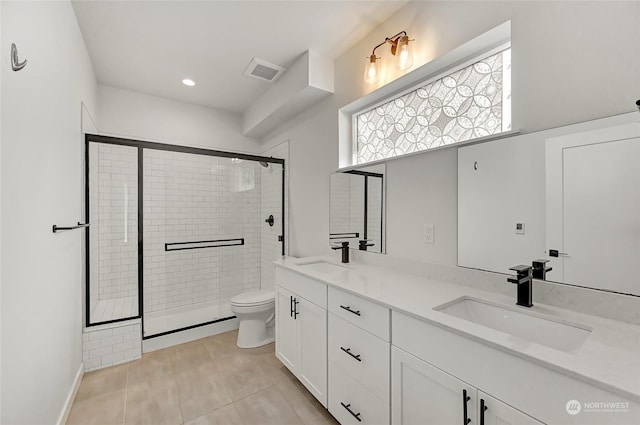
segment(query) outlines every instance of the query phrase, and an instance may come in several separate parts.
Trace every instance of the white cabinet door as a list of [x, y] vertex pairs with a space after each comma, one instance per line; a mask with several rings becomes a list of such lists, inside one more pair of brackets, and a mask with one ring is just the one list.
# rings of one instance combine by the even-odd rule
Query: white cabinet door
[[299, 356], [299, 369], [298, 378], [305, 386], [320, 402], [323, 406], [327, 407], [327, 311], [303, 298], [297, 296], [297, 308], [296, 321], [298, 325], [300, 351]]
[[[467, 423], [472, 424], [477, 416], [477, 392], [475, 388], [431, 365], [397, 348], [392, 346], [391, 360], [392, 366], [391, 386], [392, 400], [392, 424], [397, 425], [413, 425], [436, 424], [451, 425]], [[465, 417], [471, 421], [465, 421]]]
[[294, 295], [290, 292], [276, 285], [276, 355], [280, 360], [294, 375], [297, 374], [298, 360], [298, 335], [297, 322], [294, 318], [291, 312]]
[[478, 412], [478, 424], [483, 425], [542, 425], [543, 423], [500, 401], [478, 390], [479, 407]]

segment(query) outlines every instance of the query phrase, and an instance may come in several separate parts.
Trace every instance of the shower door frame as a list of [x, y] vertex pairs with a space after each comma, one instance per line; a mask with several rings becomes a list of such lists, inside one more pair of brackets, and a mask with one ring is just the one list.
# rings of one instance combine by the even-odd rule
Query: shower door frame
[[149, 336], [144, 336], [144, 316], [143, 303], [144, 281], [143, 256], [144, 252], [143, 215], [143, 150], [147, 149], [218, 157], [229, 158], [235, 158], [252, 161], [278, 164], [282, 165], [281, 196], [281, 233], [278, 237], [281, 247], [281, 254], [285, 256], [285, 188], [286, 184], [285, 159], [242, 153], [160, 143], [86, 133], [85, 138], [85, 216], [88, 222], [90, 217], [89, 144], [94, 143], [132, 147], [137, 148], [138, 208], [137, 214], [138, 238], [138, 315], [129, 317], [91, 323], [90, 298], [90, 232], [88, 227], [85, 236], [85, 327], [91, 327], [137, 319], [141, 319], [141, 323], [143, 331], [143, 340], [149, 339], [233, 319], [235, 315], [160, 333]]

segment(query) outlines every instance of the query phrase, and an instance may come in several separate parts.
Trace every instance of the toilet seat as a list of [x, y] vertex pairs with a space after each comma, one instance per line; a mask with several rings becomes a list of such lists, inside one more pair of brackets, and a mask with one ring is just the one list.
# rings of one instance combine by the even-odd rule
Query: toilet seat
[[232, 306], [245, 307], [250, 307], [264, 305], [268, 304], [275, 303], [275, 291], [253, 291], [240, 294], [235, 296], [231, 298], [230, 302]]

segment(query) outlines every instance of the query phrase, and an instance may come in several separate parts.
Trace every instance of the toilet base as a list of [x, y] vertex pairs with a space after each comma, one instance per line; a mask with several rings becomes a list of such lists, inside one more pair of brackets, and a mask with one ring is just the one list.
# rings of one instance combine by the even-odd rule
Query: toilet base
[[269, 344], [275, 341], [275, 329], [274, 325], [268, 326], [264, 320], [253, 320], [245, 319], [240, 321], [237, 341], [236, 345], [240, 348], [254, 348]]

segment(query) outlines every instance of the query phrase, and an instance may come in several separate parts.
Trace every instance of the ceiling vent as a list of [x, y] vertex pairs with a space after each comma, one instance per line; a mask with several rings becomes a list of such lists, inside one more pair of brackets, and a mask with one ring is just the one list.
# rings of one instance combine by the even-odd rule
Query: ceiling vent
[[286, 69], [277, 65], [272, 64], [268, 62], [257, 58], [253, 58], [249, 64], [244, 72], [244, 75], [255, 78], [265, 81], [272, 82], [276, 80]]

